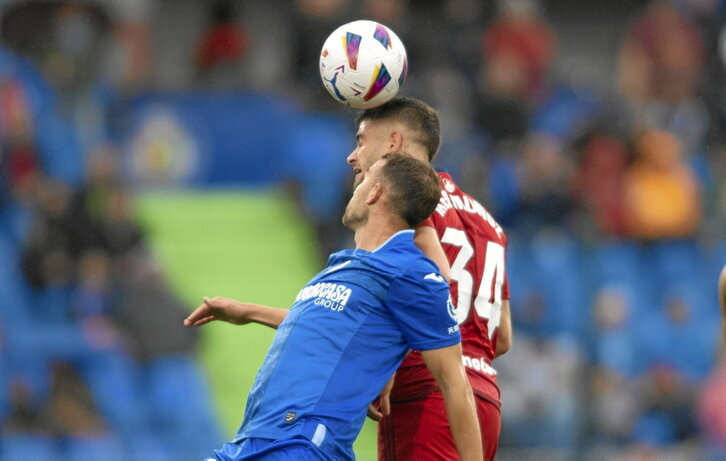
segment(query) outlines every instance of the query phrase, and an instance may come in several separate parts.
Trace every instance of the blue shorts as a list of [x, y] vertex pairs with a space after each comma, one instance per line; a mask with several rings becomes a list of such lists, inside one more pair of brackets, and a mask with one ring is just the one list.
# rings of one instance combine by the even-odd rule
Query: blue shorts
[[295, 437], [279, 440], [257, 439], [246, 439], [238, 442], [228, 443], [218, 450], [214, 451], [212, 456], [205, 461], [330, 461], [331, 459], [309, 440], [303, 437]]

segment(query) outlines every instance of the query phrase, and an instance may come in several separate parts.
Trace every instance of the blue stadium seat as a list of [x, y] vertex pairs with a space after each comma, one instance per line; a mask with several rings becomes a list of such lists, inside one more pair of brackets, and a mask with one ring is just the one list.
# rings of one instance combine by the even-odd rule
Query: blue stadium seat
[[646, 368], [657, 364], [672, 363], [671, 349], [672, 331], [663, 308], [645, 312], [639, 320], [638, 325], [647, 325], [647, 327], [636, 329], [637, 339], [636, 347], [643, 359], [645, 363]]
[[331, 115], [306, 115], [298, 117], [292, 125], [288, 148], [282, 157], [281, 169], [284, 173], [285, 177], [297, 181], [303, 185], [303, 200], [312, 218], [319, 221], [339, 218], [345, 194], [341, 193], [347, 187], [345, 181], [349, 176], [351, 170], [345, 159], [355, 145], [355, 138], [349, 121]]
[[638, 352], [633, 330], [630, 325], [624, 325], [620, 328], [600, 333], [595, 341], [596, 355], [595, 360], [600, 364], [608, 368], [616, 371], [628, 378], [634, 378], [643, 370], [642, 356]]
[[668, 414], [651, 412], [640, 417], [634, 424], [631, 435], [634, 441], [653, 447], [662, 447], [670, 445], [676, 442], [676, 429], [672, 420]]
[[147, 393], [147, 404], [157, 432], [163, 435], [168, 446], [174, 447], [183, 452], [201, 458], [223, 443], [223, 436], [213, 409], [207, 384], [194, 360], [184, 357], [169, 357], [153, 360], [147, 367], [144, 380]]
[[48, 286], [33, 292], [33, 297], [32, 302], [34, 307], [33, 312], [42, 323], [60, 326], [69, 322], [71, 316], [69, 311], [70, 307], [70, 302], [73, 291], [73, 287], [69, 284], [67, 285]]
[[[149, 430], [143, 431], [140, 430], [124, 439], [124, 459], [139, 461], [178, 461], [184, 459], [184, 453], [167, 444], [156, 434]], [[195, 460], [202, 459], [201, 457], [196, 457]]]
[[487, 182], [489, 195], [495, 207], [497, 220], [505, 229], [514, 222], [521, 205], [521, 200], [519, 178], [517, 171], [517, 165], [512, 158], [501, 157], [492, 159]]
[[533, 318], [532, 307], [533, 301], [537, 296], [537, 289], [534, 281], [535, 275], [529, 264], [531, 258], [529, 245], [524, 241], [512, 236], [507, 247], [506, 266], [510, 287], [510, 304], [512, 321], [520, 331], [535, 335], [541, 334], [541, 328], [537, 323], [537, 319]]
[[630, 300], [631, 322], [635, 325], [641, 325], [643, 313], [650, 311], [656, 308], [661, 286], [656, 284], [650, 272], [641, 247], [633, 241], [622, 241], [602, 244], [596, 249], [592, 262], [592, 290], [608, 285], [613, 285], [626, 292]]
[[665, 241], [653, 243], [646, 251], [646, 257], [649, 264], [648, 270], [657, 280], [662, 286], [669, 286], [675, 283], [681, 283], [685, 281], [693, 281], [700, 273], [700, 266], [701, 258], [695, 241], [687, 240], [676, 240], [674, 241]]
[[2, 321], [0, 321], [0, 426], [1, 428], [9, 411], [9, 377], [7, 359], [7, 352], [4, 350], [2, 334], [2, 330], [4, 327]]
[[70, 184], [78, 184], [82, 181], [85, 169], [85, 157], [76, 135], [76, 131], [71, 121], [63, 118], [49, 110], [38, 114], [35, 120], [36, 135], [38, 150], [41, 154], [44, 168], [49, 175]]
[[688, 320], [683, 323], [675, 323], [668, 317], [666, 305], [661, 305], [660, 308], [645, 315], [639, 325], [647, 325], [647, 328], [638, 328], [639, 339], [638, 348], [649, 366], [659, 364], [673, 367], [687, 379], [695, 382], [705, 378], [716, 363], [716, 356], [719, 332], [719, 325], [701, 317], [691, 308]]
[[714, 265], [719, 271], [726, 263], [726, 241], [717, 243], [713, 247], [706, 250], [706, 258], [709, 259], [709, 265]]
[[0, 449], [1, 459], [9, 461], [15, 460], [34, 461], [44, 461], [58, 459], [60, 458], [54, 439], [46, 435], [32, 434], [19, 434], [4, 434], [0, 436]]
[[145, 422], [147, 415], [138, 390], [136, 365], [128, 355], [121, 351], [111, 350], [105, 350], [94, 353], [90, 352], [75, 363], [79, 366], [79, 370], [91, 393], [95, 403], [101, 413], [110, 424], [112, 428], [124, 437], [128, 437], [137, 432], [146, 430], [147, 426]]
[[538, 288], [544, 296], [546, 315], [545, 319], [546, 328], [551, 334], [564, 333], [571, 334], [577, 337], [581, 337], [590, 314], [584, 301], [584, 276], [586, 266], [577, 243], [566, 235], [559, 235], [546, 238], [536, 238], [532, 243], [532, 258], [527, 266], [528, 270], [535, 270]]
[[[0, 238], [7, 239], [16, 245], [21, 246], [31, 224], [31, 211], [27, 208], [22, 206], [12, 199], [10, 202], [3, 205], [0, 201]], [[0, 194], [8, 193], [0, 188]]]
[[582, 90], [576, 91], [566, 87], [562, 87], [552, 92], [550, 98], [543, 103], [533, 116], [532, 125], [532, 130], [546, 133], [561, 139], [569, 138], [590, 118], [596, 114], [599, 108], [594, 95], [583, 97]]
[[124, 451], [121, 441], [116, 437], [112, 435], [97, 435], [99, 436], [75, 437], [70, 437], [65, 440], [65, 459], [69, 461], [86, 461], [90, 460], [105, 461], [117, 461], [123, 458]]
[[602, 244], [596, 249], [594, 260], [595, 266], [594, 271], [597, 285], [608, 283], [631, 283], [638, 279], [641, 273], [640, 264], [639, 250], [634, 242], [626, 241]]

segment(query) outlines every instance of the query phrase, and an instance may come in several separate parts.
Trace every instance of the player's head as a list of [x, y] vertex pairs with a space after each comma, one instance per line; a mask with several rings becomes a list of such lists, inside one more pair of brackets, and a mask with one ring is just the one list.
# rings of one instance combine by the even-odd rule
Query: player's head
[[406, 97], [397, 97], [380, 106], [363, 111], [357, 118], [356, 123], [358, 129], [356, 137], [356, 146], [347, 159], [348, 163], [353, 167], [355, 174], [354, 186], [357, 186], [362, 180], [362, 174], [382, 155], [389, 152], [402, 152], [424, 161], [430, 162], [437, 153], [440, 142], [440, 125], [438, 116], [435, 110], [420, 100]]
[[343, 216], [343, 223], [348, 227], [355, 230], [367, 223], [372, 209], [375, 207], [379, 213], [387, 214], [391, 219], [399, 221], [408, 228], [415, 228], [432, 213], [439, 202], [440, 188], [438, 177], [429, 165], [403, 153], [388, 153], [372, 165], [363, 175], [363, 179], [356, 188]]

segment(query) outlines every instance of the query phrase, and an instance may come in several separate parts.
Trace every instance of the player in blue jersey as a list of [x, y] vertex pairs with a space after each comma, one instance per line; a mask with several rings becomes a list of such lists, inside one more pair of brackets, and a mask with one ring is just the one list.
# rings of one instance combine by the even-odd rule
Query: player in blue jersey
[[[250, 390], [244, 420], [234, 440], [213, 454], [215, 460], [353, 460], [352, 445], [363, 424], [369, 402], [376, 398], [410, 349], [421, 350], [425, 361], [441, 388], [455, 441], [462, 460], [482, 460], [482, 448], [473, 396], [461, 362], [460, 337], [448, 285], [434, 264], [414, 244], [413, 229], [432, 213], [440, 198], [439, 181], [430, 167], [406, 155], [388, 154], [370, 168], [356, 188], [343, 217], [343, 224], [355, 231], [356, 249], [331, 254], [327, 267], [302, 288], [289, 311], [276, 320], [267, 318], [265, 323], [278, 329], [267, 356]], [[185, 320], [186, 325], [200, 325], [216, 319], [240, 324], [252, 320], [229, 309], [210, 307], [206, 302]]]

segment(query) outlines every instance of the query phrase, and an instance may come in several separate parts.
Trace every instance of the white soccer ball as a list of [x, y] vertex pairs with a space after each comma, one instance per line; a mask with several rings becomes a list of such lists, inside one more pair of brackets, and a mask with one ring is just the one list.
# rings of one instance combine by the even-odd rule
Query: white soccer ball
[[379, 23], [368, 20], [358, 20], [346, 24], [335, 30], [327, 39], [322, 48], [319, 63], [321, 77], [325, 87], [334, 99], [353, 108], [362, 109], [370, 108], [383, 104], [395, 96], [405, 80], [408, 67], [406, 52], [403, 43], [391, 29]]

